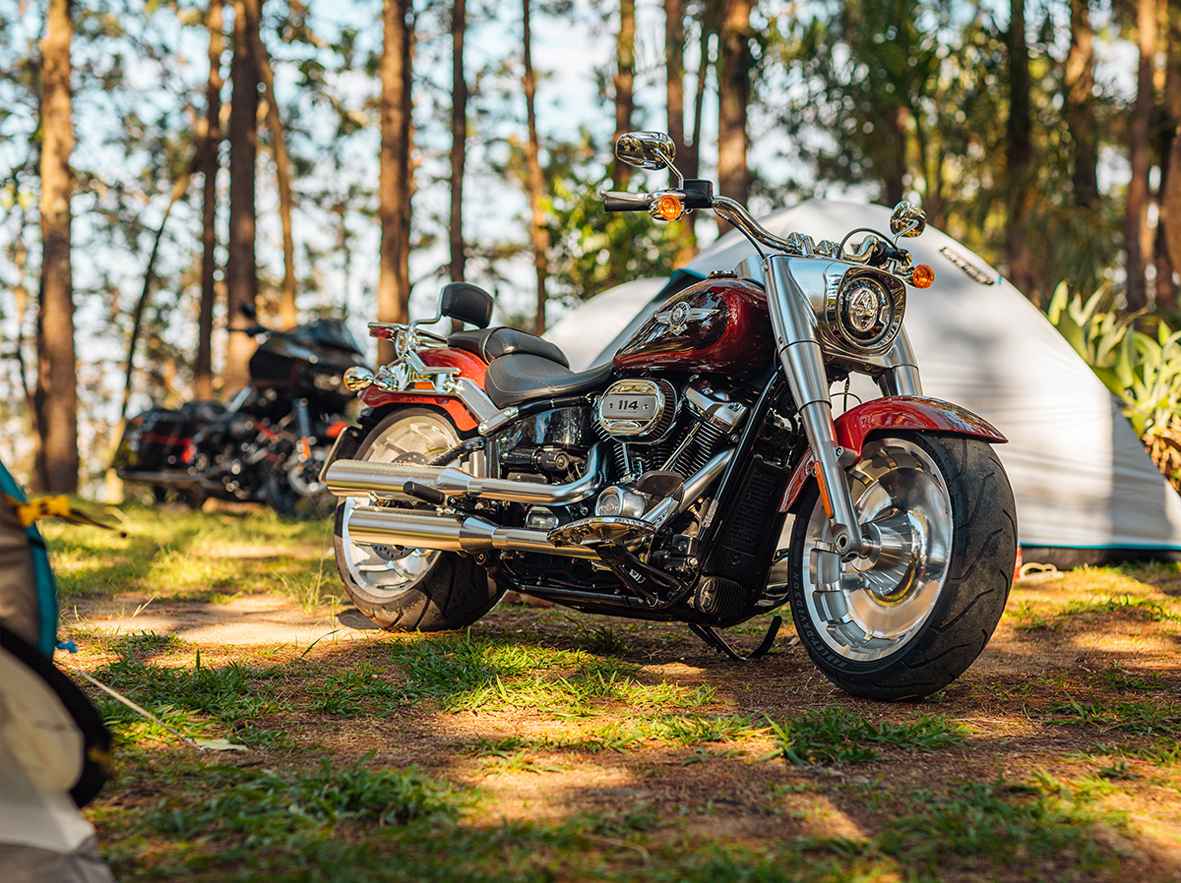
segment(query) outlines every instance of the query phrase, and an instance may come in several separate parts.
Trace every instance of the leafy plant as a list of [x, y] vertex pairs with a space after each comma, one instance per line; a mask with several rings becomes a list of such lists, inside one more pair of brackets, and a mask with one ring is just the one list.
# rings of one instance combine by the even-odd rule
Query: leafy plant
[[1181, 490], [1181, 330], [1174, 331], [1162, 320], [1158, 320], [1155, 337], [1138, 330], [1133, 325], [1137, 315], [1118, 318], [1111, 305], [1109, 292], [1099, 290], [1085, 301], [1079, 295], [1069, 296], [1064, 281], [1056, 289], [1047, 311], [1049, 320], [1087, 363], [1109, 390], [1123, 401], [1123, 411], [1144, 443], [1154, 461], [1174, 486]]

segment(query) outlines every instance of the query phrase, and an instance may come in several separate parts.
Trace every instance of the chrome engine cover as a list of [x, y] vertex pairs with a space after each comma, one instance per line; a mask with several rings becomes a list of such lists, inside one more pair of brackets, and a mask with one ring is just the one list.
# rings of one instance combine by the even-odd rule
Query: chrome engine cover
[[668, 380], [640, 379], [626, 379], [615, 382], [601, 396], [595, 406], [595, 417], [600, 427], [608, 436], [622, 441], [655, 442], [662, 440], [672, 427], [677, 413], [679, 402], [675, 387]]

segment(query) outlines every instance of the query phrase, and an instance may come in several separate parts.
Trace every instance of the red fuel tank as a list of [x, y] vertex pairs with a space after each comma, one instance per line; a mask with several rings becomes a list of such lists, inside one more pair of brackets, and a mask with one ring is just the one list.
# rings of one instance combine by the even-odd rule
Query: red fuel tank
[[738, 378], [754, 376], [765, 370], [773, 355], [772, 335], [764, 290], [755, 284], [733, 278], [715, 278], [696, 283], [677, 295], [660, 308], [613, 357], [615, 371], [674, 370], [701, 373], [722, 373]]

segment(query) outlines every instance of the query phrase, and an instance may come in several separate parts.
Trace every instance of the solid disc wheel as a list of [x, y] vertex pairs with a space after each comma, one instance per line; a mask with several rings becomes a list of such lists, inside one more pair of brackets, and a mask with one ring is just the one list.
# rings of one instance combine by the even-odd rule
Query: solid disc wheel
[[[481, 618], [496, 602], [502, 593], [471, 557], [459, 554], [356, 543], [349, 537], [348, 516], [363, 498], [347, 497], [337, 504], [335, 520], [335, 548], [337, 567], [348, 594], [360, 611], [384, 629], [400, 631], [435, 631], [461, 628]], [[355, 459], [370, 461], [425, 463], [458, 444], [459, 436], [451, 422], [436, 412], [418, 408], [395, 411], [375, 426], [360, 444]]]
[[1001, 617], [1011, 584], [1016, 548], [1015, 504], [1008, 479], [992, 447], [983, 441], [963, 437], [900, 433], [895, 437], [872, 439], [865, 444], [860, 461], [847, 474], [860, 525], [874, 537], [880, 549], [870, 556], [843, 563], [831, 546], [831, 531], [814, 480], [801, 497], [790, 545], [790, 604], [800, 640], [823, 673], [846, 691], [869, 698], [894, 699], [923, 696], [943, 688], [966, 670], [982, 651]]

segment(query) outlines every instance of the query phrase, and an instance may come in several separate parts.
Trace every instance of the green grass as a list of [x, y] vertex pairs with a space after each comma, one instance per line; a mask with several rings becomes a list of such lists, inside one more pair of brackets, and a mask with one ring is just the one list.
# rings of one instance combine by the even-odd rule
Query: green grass
[[1049, 712], [1057, 716], [1046, 720], [1050, 724], [1084, 726], [1092, 726], [1139, 736], [1160, 736], [1181, 737], [1181, 703], [1165, 701], [1161, 699], [1149, 699], [1137, 701], [1078, 700], [1067, 695], [1065, 702], [1057, 701], [1050, 704]]
[[1077, 870], [1118, 867], [1118, 861], [1093, 838], [1094, 826], [1124, 827], [1124, 817], [1097, 808], [1093, 796], [1081, 790], [1075, 792], [1042, 775], [1036, 785], [1009, 783], [1001, 779], [989, 784], [965, 783], [951, 787], [946, 794], [915, 805], [917, 812], [888, 821], [884, 831], [873, 843], [881, 853], [908, 865], [926, 879], [941, 880], [950, 868], [983, 871], [986, 876], [1002, 869], [1024, 869], [1031, 879], [1055, 879], [1058, 875], [1049, 869], [1063, 866]]
[[[94, 676], [140, 705], [170, 726], [191, 737], [214, 735], [222, 736], [232, 730], [241, 730], [232, 740], [258, 745], [285, 741], [288, 737], [280, 731], [273, 732], [248, 727], [250, 721], [275, 710], [275, 680], [281, 673], [278, 667], [261, 668], [233, 662], [217, 668], [202, 664], [197, 650], [192, 667], [153, 664], [144, 658], [150, 654], [142, 652], [143, 647], [171, 646], [171, 640], [154, 636], [133, 635], [115, 639], [113, 648], [120, 659], [95, 671]], [[133, 744], [143, 739], [173, 739], [172, 735], [108, 695], [99, 693], [94, 703], [120, 742]]]
[[799, 717], [784, 724], [769, 723], [778, 745], [787, 759], [796, 764], [834, 766], [879, 760], [880, 754], [875, 746], [891, 747], [903, 750], [931, 752], [965, 744], [964, 732], [961, 726], [936, 715], [923, 715], [913, 721], [897, 724], [886, 722], [874, 723], [859, 715], [841, 708], [826, 708], [806, 712]]
[[405, 702], [432, 700], [448, 711], [480, 710], [491, 711], [512, 708], [547, 708], [558, 714], [571, 717], [592, 715], [607, 705], [622, 703], [634, 708], [674, 707], [703, 707], [715, 699], [711, 688], [693, 688], [665, 682], [653, 683], [639, 678], [639, 666], [610, 657], [598, 657], [581, 650], [544, 648], [518, 641], [506, 643], [496, 639], [474, 639], [470, 635], [462, 638], [435, 638], [389, 645], [390, 661], [396, 664], [407, 680], [400, 693]]
[[[309, 585], [335, 589], [333, 567], [326, 567], [320, 556], [332, 548], [331, 519], [291, 523], [264, 509], [244, 514], [208, 513], [132, 505], [104, 509], [89, 504], [83, 508], [128, 533], [126, 539], [95, 527], [69, 525], [52, 520], [39, 525], [50, 549], [61, 600], [66, 603], [73, 599], [131, 593], [147, 596], [206, 600], [242, 592], [274, 591], [301, 599], [307, 597]], [[247, 554], [234, 555], [239, 548]]]
[[1104, 598], [1093, 598], [1086, 601], [1077, 600], [1069, 603], [1059, 616], [1063, 617], [1085, 615], [1125, 615], [1145, 622], [1181, 621], [1181, 616], [1163, 604], [1141, 597], [1135, 597], [1126, 593], [1119, 596]]

